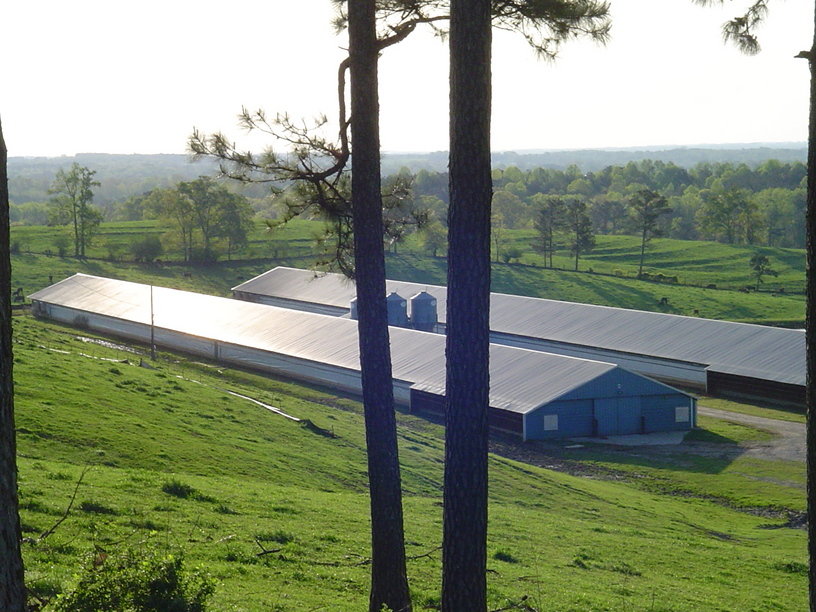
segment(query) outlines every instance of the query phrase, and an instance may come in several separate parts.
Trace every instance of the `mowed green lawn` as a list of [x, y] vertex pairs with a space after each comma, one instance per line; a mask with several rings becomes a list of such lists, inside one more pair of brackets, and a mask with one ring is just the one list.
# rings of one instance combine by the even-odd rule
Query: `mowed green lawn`
[[[127, 548], [151, 546], [183, 550], [189, 564], [202, 566], [219, 581], [211, 609], [256, 611], [362, 610], [367, 602], [369, 532], [363, 423], [359, 402], [321, 390], [194, 361], [166, 352], [149, 369], [138, 365], [147, 356], [120, 347], [96, 343], [74, 330], [21, 316], [15, 318], [15, 374], [23, 535], [34, 539], [55, 523], [68, 505], [82, 470], [88, 467], [67, 520], [45, 541], [24, 544], [28, 585], [44, 599], [70, 587], [82, 557], [101, 551], [115, 556]], [[780, 505], [801, 509], [805, 492], [793, 485], [785, 496], [777, 489], [752, 488], [751, 503], [768, 509], [763, 514], [736, 510], [740, 482], [756, 481], [743, 465], [722, 482], [712, 470], [689, 491], [688, 481], [701, 466], [654, 465], [635, 477], [626, 477], [635, 456], [588, 457], [588, 466], [602, 462], [618, 476], [577, 477], [492, 455], [490, 459], [489, 608], [504, 608], [524, 598], [534, 609], [568, 611], [740, 611], [801, 610], [806, 608], [806, 538], [804, 530], [788, 528]], [[398, 413], [409, 574], [416, 609], [435, 609], [439, 600], [443, 434], [439, 426], [414, 415]], [[769, 462], [754, 467], [759, 473], [798, 483], [800, 468]], [[234, 396], [228, 390], [254, 397], [312, 424], [296, 423]], [[726, 430], [709, 423], [711, 436], [747, 439], [759, 434]]]
[[[710, 318], [799, 327], [804, 326], [804, 250], [727, 245], [711, 242], [653, 239], [647, 255], [647, 272], [677, 278], [678, 283], [656, 282], [636, 279], [640, 242], [633, 236], [597, 236], [597, 247], [582, 260], [579, 273], [572, 271], [572, 261], [566, 252], [555, 257], [556, 270], [542, 268], [543, 260], [530, 249], [532, 230], [507, 230], [504, 246], [515, 246], [524, 252], [519, 262], [493, 264], [493, 291], [545, 298]], [[180, 254], [172, 250], [165, 254], [161, 264], [128, 264], [128, 243], [150, 233], [162, 236], [163, 230], [155, 221], [103, 224], [86, 261], [58, 256], [54, 246], [57, 234], [69, 235], [67, 229], [46, 227], [12, 227], [13, 284], [28, 294], [76, 272], [82, 272], [227, 296], [231, 287], [279, 264], [309, 269], [319, 257], [314, 241], [324, 227], [318, 221], [297, 220], [271, 231], [259, 220], [246, 248], [236, 253], [233, 261], [222, 261], [210, 266], [180, 265]], [[389, 278], [436, 284], [446, 284], [446, 259], [426, 254], [417, 235], [413, 235], [386, 257]], [[766, 277], [760, 292], [742, 292], [738, 290], [754, 283], [748, 263], [753, 252], [765, 253], [780, 276]]]

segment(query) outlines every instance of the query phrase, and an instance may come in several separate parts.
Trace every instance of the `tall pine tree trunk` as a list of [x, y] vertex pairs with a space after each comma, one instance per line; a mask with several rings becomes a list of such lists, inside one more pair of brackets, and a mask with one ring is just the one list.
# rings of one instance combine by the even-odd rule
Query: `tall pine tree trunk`
[[809, 55], [810, 83], [809, 128], [808, 137], [806, 237], [807, 270], [806, 291], [807, 300], [806, 313], [806, 359], [807, 363], [806, 388], [807, 422], [807, 481], [809, 576], [809, 605], [811, 612], [816, 612], [816, 29], [813, 44]]
[[14, 421], [11, 298], [11, 274], [9, 242], [9, 211], [7, 165], [7, 152], [0, 123], [0, 424], [0, 610], [7, 612], [22, 612], [25, 608], [24, 573], [20, 547], [21, 535], [18, 507], [15, 427]]
[[491, 6], [489, 0], [452, 0], [450, 31], [450, 94], [449, 233], [446, 355], [447, 359], [442, 608], [445, 612], [483, 612], [486, 608], [487, 462], [488, 438], [489, 362], [490, 232], [492, 190], [490, 161], [491, 63]]
[[378, 52], [375, 24], [375, 0], [356, 0], [348, 3], [351, 107], [352, 172], [352, 197], [359, 339], [369, 474], [372, 546], [370, 612], [380, 612], [383, 604], [398, 612], [411, 609], [405, 563], [401, 490], [387, 318], [380, 170], [378, 85], [377, 70]]

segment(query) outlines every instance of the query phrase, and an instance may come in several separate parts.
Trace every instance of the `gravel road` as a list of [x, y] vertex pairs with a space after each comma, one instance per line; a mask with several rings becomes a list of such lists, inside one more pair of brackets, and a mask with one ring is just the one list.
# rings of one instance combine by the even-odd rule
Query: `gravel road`
[[701, 405], [697, 407], [699, 414], [753, 427], [774, 433], [777, 437], [767, 441], [749, 442], [740, 443], [740, 447], [745, 455], [769, 459], [796, 461], [805, 461], [806, 451], [806, 433], [805, 424], [761, 417], [710, 408]]

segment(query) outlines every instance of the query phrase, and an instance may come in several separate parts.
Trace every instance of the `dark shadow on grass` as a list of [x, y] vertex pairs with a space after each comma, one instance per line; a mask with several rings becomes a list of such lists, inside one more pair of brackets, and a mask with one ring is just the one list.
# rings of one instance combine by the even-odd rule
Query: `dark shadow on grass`
[[725, 444], [736, 445], [740, 443], [736, 440], [702, 428], [696, 428], [688, 433], [684, 438], [684, 442], [699, 442], [715, 444]]
[[629, 285], [597, 282], [592, 276], [582, 273], [573, 273], [572, 282], [611, 304], [620, 307], [636, 307], [640, 309], [653, 310], [671, 314], [682, 314], [681, 310], [669, 302], [665, 304], [660, 304], [660, 300], [653, 293], [636, 288]]

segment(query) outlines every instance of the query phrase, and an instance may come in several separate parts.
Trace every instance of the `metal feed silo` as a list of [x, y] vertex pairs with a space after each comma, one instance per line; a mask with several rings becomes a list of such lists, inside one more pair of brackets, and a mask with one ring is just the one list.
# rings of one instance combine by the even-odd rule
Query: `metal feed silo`
[[437, 299], [426, 291], [422, 291], [409, 298], [411, 327], [417, 330], [431, 332], [435, 331], [435, 328], [438, 321], [437, 308]]
[[388, 324], [392, 326], [404, 327], [408, 327], [407, 301], [396, 292], [391, 292], [386, 298], [388, 318]]

